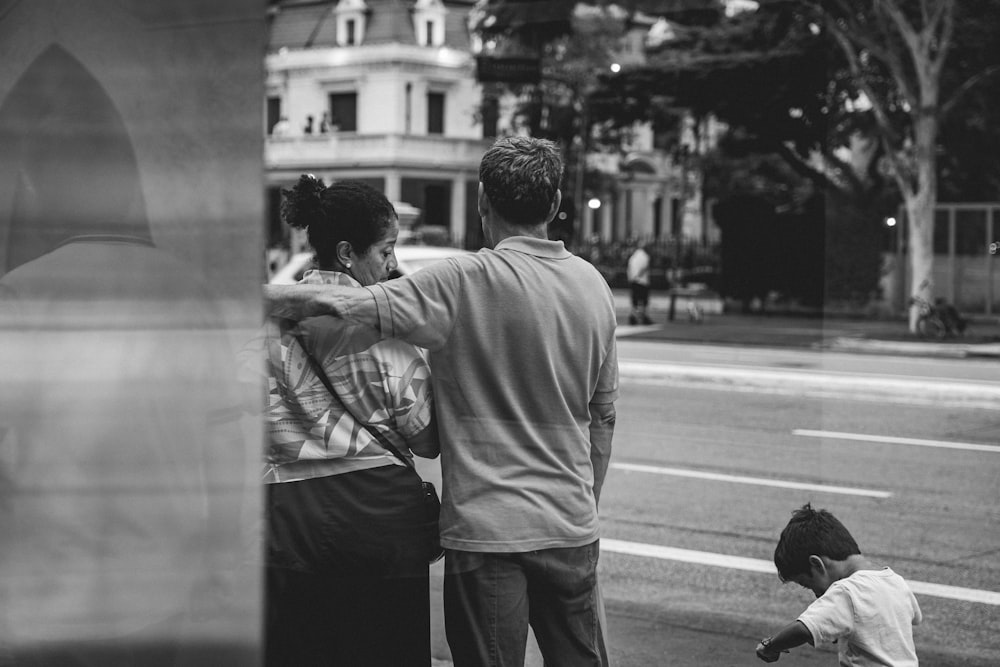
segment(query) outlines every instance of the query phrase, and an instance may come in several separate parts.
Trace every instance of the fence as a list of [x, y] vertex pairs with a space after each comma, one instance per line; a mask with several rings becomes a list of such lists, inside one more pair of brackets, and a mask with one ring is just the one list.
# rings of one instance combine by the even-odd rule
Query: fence
[[640, 238], [627, 241], [611, 241], [591, 240], [574, 244], [571, 250], [577, 255], [589, 260], [605, 277], [613, 287], [627, 287], [626, 270], [627, 262], [634, 249], [640, 245], [651, 244], [651, 286], [659, 289], [691, 282], [705, 283], [714, 288], [720, 271], [720, 244], [695, 240], [671, 238], [663, 239]]
[[[1000, 273], [994, 266], [994, 259], [1000, 249], [1000, 231], [996, 224], [997, 212], [1000, 208], [1000, 202], [980, 203], [943, 203], [936, 206], [935, 218], [933, 282], [937, 296], [944, 297], [964, 312], [990, 316], [1000, 311]], [[896, 233], [883, 283], [888, 302], [900, 311], [905, 309], [912, 282], [907, 255], [909, 243], [905, 224], [896, 225]], [[900, 215], [900, 220], [905, 220], [905, 213]]]

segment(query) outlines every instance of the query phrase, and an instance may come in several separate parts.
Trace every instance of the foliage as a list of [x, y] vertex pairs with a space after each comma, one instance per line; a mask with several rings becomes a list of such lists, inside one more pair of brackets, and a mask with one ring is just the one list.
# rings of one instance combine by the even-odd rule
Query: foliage
[[996, 37], [1000, 29], [1000, 4], [994, 0], [962, 0], [957, 6], [958, 35], [942, 75], [946, 94], [938, 155], [942, 201], [996, 201], [1000, 192], [1000, 106], [996, 102], [1000, 97], [1000, 51]]
[[[757, 10], [726, 16], [720, 0], [671, 0], [643, 2], [637, 0], [617, 3], [629, 10], [637, 9], [671, 19], [671, 36], [648, 54], [647, 64], [594, 78], [587, 110], [612, 145], [622, 129], [637, 121], [651, 122], [663, 146], [676, 142], [677, 119], [684, 113], [721, 119], [730, 130], [714, 151], [702, 156], [706, 196], [752, 198], [773, 208], [778, 215], [818, 212], [824, 220], [829, 295], [854, 298], [872, 291], [877, 283], [883, 217], [895, 208], [894, 200], [903, 197], [921, 233], [912, 235], [912, 275], [927, 275], [932, 257], [930, 246], [939, 173], [946, 199], [995, 199], [1000, 183], [1000, 110], [993, 101], [1000, 92], [1000, 56], [995, 36], [1000, 28], [1000, 2], [983, 0], [759, 0]], [[572, 22], [558, 22], [550, 14], [544, 31], [529, 29], [535, 40], [571, 38]], [[525, 11], [511, 26], [514, 33], [531, 25], [532, 4], [492, 0], [481, 5]], [[564, 127], [573, 127], [579, 107], [568, 106]], [[569, 16], [567, 3], [551, 3], [554, 12]]]

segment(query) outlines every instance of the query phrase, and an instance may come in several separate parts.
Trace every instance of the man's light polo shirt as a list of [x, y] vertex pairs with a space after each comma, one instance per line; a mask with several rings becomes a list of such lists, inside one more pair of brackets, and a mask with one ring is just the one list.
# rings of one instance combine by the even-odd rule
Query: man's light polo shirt
[[428, 348], [441, 437], [443, 484], [441, 523], [442, 545], [452, 549], [489, 552], [515, 552], [586, 545], [599, 537], [589, 434], [589, 404], [612, 403], [619, 395], [613, 297], [604, 277], [587, 262], [567, 252], [561, 242], [514, 236], [499, 243], [495, 249], [442, 261], [407, 277], [368, 287], [376, 299], [382, 333]]

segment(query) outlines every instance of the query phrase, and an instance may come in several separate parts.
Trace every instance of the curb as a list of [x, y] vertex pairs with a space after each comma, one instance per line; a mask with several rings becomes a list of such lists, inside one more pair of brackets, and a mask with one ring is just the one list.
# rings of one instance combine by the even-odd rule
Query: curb
[[831, 350], [853, 352], [869, 352], [887, 354], [951, 358], [1000, 358], [1000, 344], [951, 344], [877, 340], [846, 337], [840, 337], [833, 340], [827, 348]]
[[946, 380], [907, 379], [842, 373], [806, 371], [793, 369], [781, 370], [689, 365], [665, 362], [642, 362], [619, 360], [619, 374], [624, 379], [667, 384], [679, 386], [706, 385], [715, 387], [821, 397], [844, 397], [865, 400], [883, 400], [1000, 410], [1000, 383], [969, 381], [961, 382]]

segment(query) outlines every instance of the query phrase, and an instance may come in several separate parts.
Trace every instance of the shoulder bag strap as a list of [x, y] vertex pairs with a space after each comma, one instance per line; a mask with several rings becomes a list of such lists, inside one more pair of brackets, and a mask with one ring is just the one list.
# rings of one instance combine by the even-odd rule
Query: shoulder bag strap
[[[299, 344], [303, 351], [314, 372], [335, 400], [340, 400], [325, 372], [319, 363], [310, 353], [304, 342], [297, 334], [295, 338]], [[382, 447], [393, 454], [409, 467], [415, 469], [413, 462], [408, 458], [402, 455], [396, 446], [375, 428], [368, 424], [363, 423], [357, 420], [379, 443]]]

